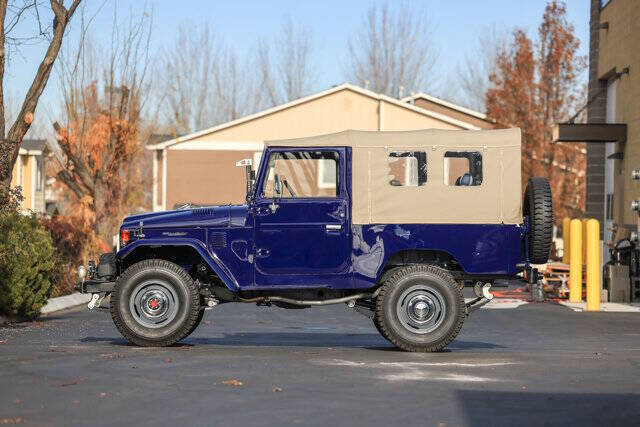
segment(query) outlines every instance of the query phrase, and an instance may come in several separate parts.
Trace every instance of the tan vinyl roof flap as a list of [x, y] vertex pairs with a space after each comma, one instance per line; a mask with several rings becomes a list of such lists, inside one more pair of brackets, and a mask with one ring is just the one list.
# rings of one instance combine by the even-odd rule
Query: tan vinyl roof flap
[[[320, 147], [341, 146], [352, 147], [352, 221], [356, 224], [390, 224], [429, 223], [518, 224], [522, 223], [521, 198], [521, 129], [511, 129], [467, 131], [463, 130], [440, 130], [434, 129], [411, 131], [377, 132], [349, 130], [337, 133], [297, 139], [266, 141], [265, 147]], [[422, 151], [426, 153], [427, 163], [427, 183], [419, 186], [392, 186], [389, 179], [389, 154], [394, 151]], [[445, 184], [445, 155], [446, 151], [469, 151], [481, 153], [482, 162], [482, 184], [474, 186], [458, 186]]]

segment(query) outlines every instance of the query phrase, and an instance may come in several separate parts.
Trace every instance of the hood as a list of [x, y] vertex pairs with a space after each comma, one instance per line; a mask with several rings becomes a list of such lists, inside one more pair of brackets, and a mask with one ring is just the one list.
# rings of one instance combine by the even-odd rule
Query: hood
[[216, 227], [214, 226], [228, 227], [234, 225], [244, 225], [246, 220], [246, 215], [248, 210], [246, 205], [225, 205], [221, 206], [211, 206], [198, 208], [180, 209], [167, 211], [143, 213], [129, 216], [124, 219], [122, 224], [122, 228], [139, 228], [142, 220], [144, 228], [185, 227], [201, 226], [208, 227]]

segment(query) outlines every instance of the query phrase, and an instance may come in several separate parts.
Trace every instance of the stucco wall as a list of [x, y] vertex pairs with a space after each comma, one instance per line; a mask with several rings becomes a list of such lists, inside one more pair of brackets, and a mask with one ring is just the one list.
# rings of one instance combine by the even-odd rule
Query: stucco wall
[[419, 113], [387, 102], [383, 102], [383, 130], [387, 131], [404, 130], [416, 130], [432, 128], [443, 129], [459, 129], [461, 128], [424, 115]]
[[272, 139], [279, 139], [303, 137], [335, 132], [347, 129], [378, 130], [377, 101], [366, 96], [349, 91], [342, 91], [318, 99], [283, 110], [210, 134], [199, 137], [193, 140], [222, 141], [262, 141]]
[[245, 193], [245, 168], [235, 166], [236, 162], [244, 158], [253, 158], [253, 151], [167, 150], [167, 199], [166, 208], [171, 209], [176, 205], [187, 203], [192, 203], [200, 205], [215, 204], [243, 203]]
[[479, 118], [451, 108], [435, 103], [423, 98], [417, 98], [414, 103], [415, 106], [429, 110], [438, 113], [446, 115], [453, 118], [467, 122], [483, 129], [490, 129], [494, 128], [494, 125], [488, 121]]
[[620, 73], [624, 67], [630, 66], [630, 73], [621, 77], [616, 83], [616, 122], [628, 124], [627, 143], [616, 146], [616, 152], [624, 151], [624, 160], [607, 160], [616, 162], [614, 193], [614, 222], [620, 224], [636, 224], [637, 214], [630, 209], [631, 200], [640, 199], [640, 182], [631, 180], [631, 171], [640, 167], [640, 2], [636, 0], [613, 0], [602, 9], [600, 15], [600, 23], [608, 22], [609, 28], [599, 30], [599, 44], [598, 75], [603, 76], [613, 69]]

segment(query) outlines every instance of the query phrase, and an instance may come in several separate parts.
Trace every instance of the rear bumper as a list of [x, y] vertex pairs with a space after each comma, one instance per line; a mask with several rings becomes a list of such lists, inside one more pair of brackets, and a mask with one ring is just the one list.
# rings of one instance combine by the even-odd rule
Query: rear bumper
[[75, 285], [75, 289], [79, 292], [85, 294], [113, 292], [115, 285], [115, 281], [109, 281], [101, 280], [91, 279], [80, 282]]

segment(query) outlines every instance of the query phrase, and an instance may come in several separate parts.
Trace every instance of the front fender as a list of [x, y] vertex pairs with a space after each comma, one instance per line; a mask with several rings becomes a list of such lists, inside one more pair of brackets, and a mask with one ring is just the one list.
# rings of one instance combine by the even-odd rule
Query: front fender
[[194, 249], [200, 255], [203, 260], [218, 276], [231, 291], [235, 291], [239, 290], [239, 284], [229, 269], [223, 264], [218, 256], [213, 252], [208, 251], [206, 247], [200, 240], [189, 238], [155, 239], [145, 239], [137, 240], [125, 246], [117, 254], [117, 259], [124, 259], [134, 253], [138, 249], [142, 247], [156, 247], [179, 246], [188, 246]]

